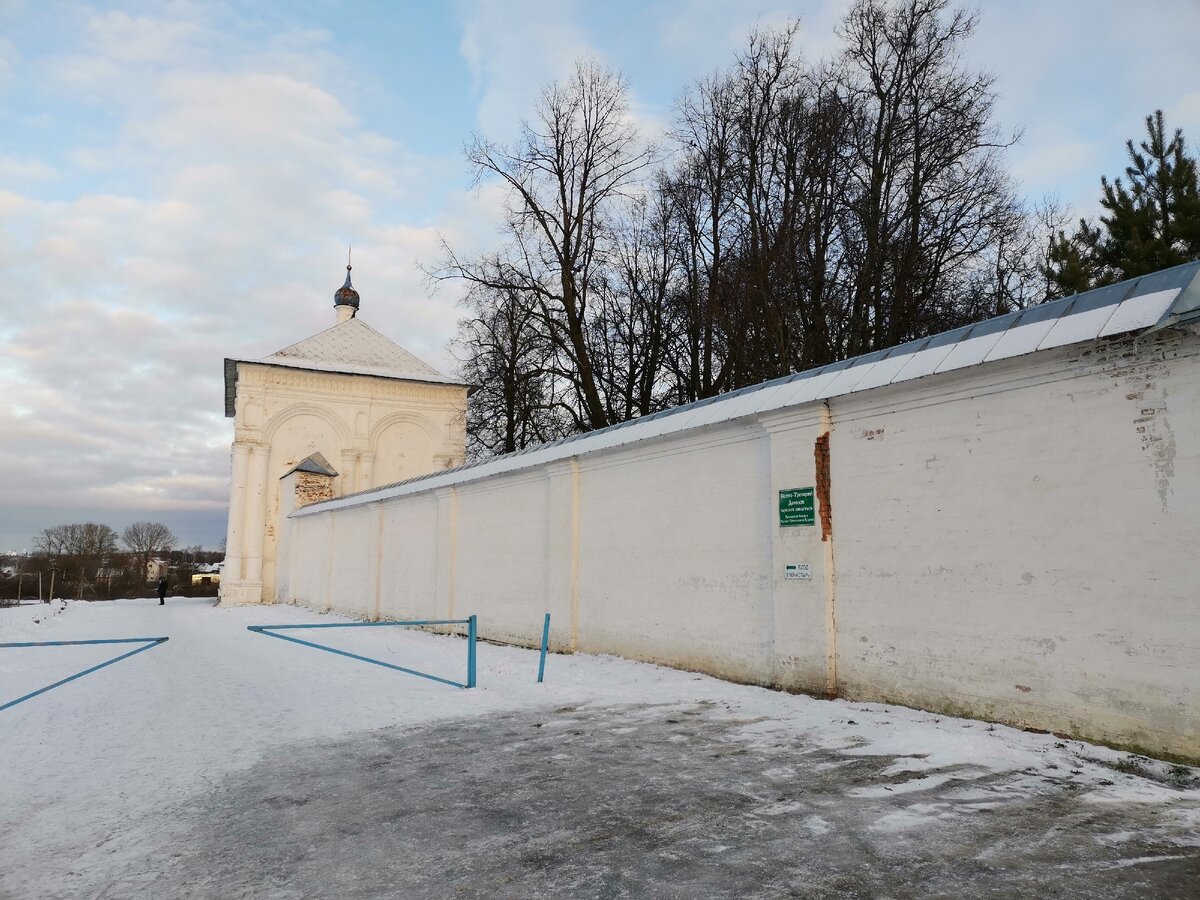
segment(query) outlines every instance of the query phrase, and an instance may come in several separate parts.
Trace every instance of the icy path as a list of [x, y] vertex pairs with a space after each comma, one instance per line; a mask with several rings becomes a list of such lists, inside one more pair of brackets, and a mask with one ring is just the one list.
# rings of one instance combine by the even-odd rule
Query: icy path
[[[606, 657], [550, 657], [547, 685], [535, 685], [536, 652], [480, 644], [479, 690], [459, 690], [250, 633], [247, 624], [334, 620], [294, 607], [217, 610], [207, 601], [147, 600], [0, 609], [0, 642], [167, 635], [170, 642], [0, 713], [0, 896], [417, 896], [638, 894], [768, 896], [799, 890], [821, 895], [1024, 892], [1051, 884], [1059, 896], [1190, 896], [1200, 881], [1200, 793], [1194, 773], [1073, 741], [892, 707], [813, 700]], [[461, 677], [466, 645], [459, 639], [384, 628], [320, 631], [322, 642], [455, 678]], [[120, 652], [108, 647], [0, 651], [0, 702]]]

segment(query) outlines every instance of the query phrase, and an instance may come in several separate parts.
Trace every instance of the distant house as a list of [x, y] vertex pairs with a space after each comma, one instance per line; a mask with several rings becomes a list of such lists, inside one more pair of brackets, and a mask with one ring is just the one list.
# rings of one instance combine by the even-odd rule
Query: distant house
[[148, 561], [147, 566], [146, 581], [155, 582], [168, 574], [169, 562], [166, 560], [156, 558]]
[[201, 564], [192, 575], [192, 583], [194, 586], [205, 585], [218, 585], [220, 581], [221, 568], [223, 567], [223, 562], [208, 564]]

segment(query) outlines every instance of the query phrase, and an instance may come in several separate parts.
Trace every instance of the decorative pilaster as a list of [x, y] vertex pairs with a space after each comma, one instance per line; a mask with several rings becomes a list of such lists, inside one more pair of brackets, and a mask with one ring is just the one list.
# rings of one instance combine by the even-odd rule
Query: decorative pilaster
[[241, 602], [254, 603], [262, 602], [262, 577], [267, 505], [270, 494], [267, 483], [270, 451], [269, 446], [258, 444], [252, 448], [249, 466], [249, 480], [247, 489], [246, 533], [243, 545], [244, 553], [244, 583], [245, 599]]
[[236, 441], [232, 445], [231, 482], [232, 487], [228, 515], [225, 562], [222, 580], [227, 584], [232, 581], [240, 581], [243, 575], [243, 550], [246, 477], [250, 447], [246, 442]]
[[340, 493], [344, 495], [353, 493], [360, 489], [358, 485], [358, 461], [359, 451], [354, 449], [342, 449], [341, 454], [341, 478]]
[[[234, 442], [233, 487], [230, 516], [230, 536], [227, 540], [227, 554], [226, 571], [233, 567], [233, 575], [224, 578], [221, 595], [223, 603], [231, 605], [262, 603], [262, 575], [267, 501], [269, 496], [267, 481], [270, 450], [269, 446], [253, 442]], [[240, 526], [240, 534], [234, 532]]]
[[547, 525], [545, 544], [545, 609], [552, 613], [551, 643], [558, 650], [577, 651], [579, 642], [581, 478], [578, 458], [571, 458], [545, 465], [543, 472], [546, 479]]
[[435, 588], [436, 608], [448, 618], [454, 618], [455, 608], [455, 589], [457, 562], [457, 512], [458, 502], [457, 491], [454, 486], [435, 490], [434, 495], [437, 502], [437, 546], [435, 563], [436, 579]]
[[375, 486], [374, 481], [373, 468], [376, 455], [375, 452], [362, 452], [359, 456], [359, 473], [357, 491], [366, 490]]
[[[836, 692], [836, 624], [831, 616], [833, 576], [827, 543], [823, 543], [815, 515], [811, 522], [785, 522], [778, 508], [780, 492], [819, 488], [820, 478], [814, 466], [814, 444], [830, 430], [825, 410], [808, 403], [802, 407], [781, 409], [760, 415], [760, 424], [766, 434], [763, 494], [770, 501], [767, 540], [763, 544], [771, 551], [763, 566], [770, 571], [773, 647], [772, 681], [783, 688], [820, 694]], [[808, 577], [788, 577], [788, 566], [802, 567]]]

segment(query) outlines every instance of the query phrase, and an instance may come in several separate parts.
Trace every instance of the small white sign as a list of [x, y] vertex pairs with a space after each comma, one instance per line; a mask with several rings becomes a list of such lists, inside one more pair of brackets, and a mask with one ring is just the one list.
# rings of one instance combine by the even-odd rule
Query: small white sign
[[811, 581], [812, 577], [811, 572], [811, 565], [807, 563], [800, 563], [798, 564], [785, 564], [785, 580], [802, 580]]

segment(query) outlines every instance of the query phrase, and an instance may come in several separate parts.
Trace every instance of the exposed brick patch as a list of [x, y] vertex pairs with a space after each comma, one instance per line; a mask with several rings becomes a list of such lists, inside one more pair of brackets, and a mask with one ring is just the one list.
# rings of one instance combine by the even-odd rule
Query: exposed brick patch
[[822, 540], [827, 541], [831, 539], [832, 533], [832, 527], [830, 493], [830, 448], [829, 433], [821, 434], [816, 440], [814, 450], [816, 478], [816, 495], [822, 532]]
[[296, 509], [315, 503], [334, 498], [333, 477], [307, 472], [297, 472], [295, 503]]

